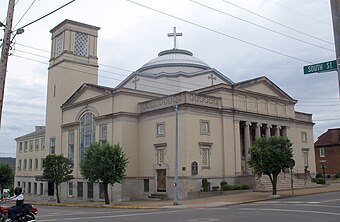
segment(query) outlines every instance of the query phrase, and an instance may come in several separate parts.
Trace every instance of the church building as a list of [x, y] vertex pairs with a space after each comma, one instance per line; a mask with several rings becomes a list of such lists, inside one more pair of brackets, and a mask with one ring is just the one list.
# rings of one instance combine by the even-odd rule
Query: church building
[[146, 198], [153, 194], [162, 194], [170, 199], [174, 198], [174, 183], [178, 175], [177, 187], [179, 200], [188, 198], [190, 194], [201, 190], [202, 179], [207, 178], [211, 187], [219, 186], [223, 180], [230, 184], [243, 183], [255, 186], [255, 177], [247, 165], [248, 151], [250, 147], [259, 136], [287, 136], [293, 144], [295, 162], [294, 173], [303, 173], [306, 166], [311, 173], [315, 173], [315, 161], [313, 149], [313, 128], [312, 115], [295, 111], [296, 100], [292, 98], [274, 83], [264, 76], [240, 82], [234, 82], [222, 73], [194, 56], [191, 51], [176, 48], [176, 38], [182, 34], [176, 32], [176, 28], [169, 36], [174, 38], [174, 47], [160, 52], [157, 57], [147, 62], [137, 70], [133, 72], [115, 88], [98, 85], [98, 59], [97, 55], [98, 27], [69, 20], [65, 20], [51, 30], [52, 38], [50, 62], [48, 72], [48, 81], [46, 111], [46, 126], [37, 126], [34, 132], [17, 138], [17, 165], [15, 183], [24, 188], [26, 196], [43, 199], [53, 195], [54, 185], [42, 180], [42, 161], [48, 154], [63, 154], [74, 162], [74, 180], [61, 184], [60, 195], [62, 201], [100, 200], [104, 198], [102, 184], [91, 183], [84, 179], [80, 173], [79, 164], [86, 150], [92, 143], [101, 141], [121, 145], [129, 160], [124, 183], [108, 187], [111, 201], [120, 201]]

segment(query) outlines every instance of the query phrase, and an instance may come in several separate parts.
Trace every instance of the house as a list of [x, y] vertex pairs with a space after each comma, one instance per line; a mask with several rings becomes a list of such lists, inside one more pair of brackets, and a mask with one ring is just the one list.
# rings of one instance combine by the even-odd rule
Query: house
[[316, 172], [321, 174], [328, 175], [334, 175], [340, 172], [340, 165], [339, 161], [340, 157], [340, 128], [333, 129], [329, 129], [324, 133], [318, 137], [317, 141], [314, 144], [315, 160]]

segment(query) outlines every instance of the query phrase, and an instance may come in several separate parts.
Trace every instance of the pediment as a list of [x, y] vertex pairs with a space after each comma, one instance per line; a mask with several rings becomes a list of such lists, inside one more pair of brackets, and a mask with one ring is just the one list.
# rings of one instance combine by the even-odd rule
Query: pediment
[[76, 104], [84, 102], [89, 101], [103, 97], [108, 95], [111, 94], [111, 93], [113, 89], [111, 88], [101, 86], [90, 84], [83, 84], [63, 105], [62, 107], [64, 108]]
[[235, 89], [243, 91], [252, 92], [253, 92], [257, 94], [261, 94], [272, 97], [277, 97], [277, 98], [289, 100], [294, 101], [291, 97], [276, 85], [266, 77], [260, 77], [258, 78], [249, 80], [238, 83], [235, 84]]

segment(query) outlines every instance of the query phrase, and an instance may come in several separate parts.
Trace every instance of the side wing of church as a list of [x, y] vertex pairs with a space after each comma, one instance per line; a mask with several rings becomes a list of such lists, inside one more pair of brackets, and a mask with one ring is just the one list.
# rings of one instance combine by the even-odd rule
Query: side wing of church
[[[33, 156], [37, 156], [38, 163], [45, 156], [52, 153], [61, 154], [70, 158], [74, 163], [74, 179], [61, 185], [61, 199], [72, 200], [99, 200], [103, 198], [102, 185], [90, 183], [80, 175], [79, 163], [85, 151], [92, 143], [100, 141], [114, 144], [119, 143], [129, 158], [125, 182], [109, 187], [110, 199], [116, 201], [146, 198], [150, 195], [156, 193], [172, 198], [175, 172], [176, 122], [176, 105], [178, 117], [178, 193], [180, 199], [188, 198], [189, 194], [201, 190], [202, 179], [207, 178], [211, 186], [219, 186], [222, 181], [230, 183], [245, 183], [255, 187], [255, 178], [247, 164], [249, 148], [259, 136], [279, 136], [288, 137], [293, 144], [296, 174], [303, 173], [306, 166], [311, 173], [315, 173], [315, 165], [313, 147], [313, 128], [312, 115], [295, 111], [296, 100], [294, 100], [266, 77], [260, 77], [236, 83], [194, 56], [190, 51], [176, 48], [160, 52], [158, 56], [130, 75], [115, 88], [99, 86], [94, 78], [86, 79], [79, 78], [73, 79], [74, 75], [79, 75], [79, 66], [93, 75], [98, 75], [96, 52], [98, 28], [67, 20], [52, 30], [52, 55], [61, 47], [71, 47], [63, 50], [49, 71], [46, 123], [45, 142], [46, 150], [38, 149], [34, 152], [20, 148], [35, 138], [25, 136], [17, 138], [18, 149], [17, 156], [17, 165], [21, 164], [16, 173], [15, 184], [24, 186], [27, 195], [46, 197], [50, 194], [53, 187], [46, 182], [37, 180], [42, 173], [39, 166], [28, 175], [22, 163], [29, 163]], [[87, 41], [87, 51], [78, 57], [72, 48], [77, 46], [77, 37], [82, 36], [81, 41]], [[69, 68], [60, 75], [57, 70], [65, 66]], [[59, 35], [70, 36], [57, 41]], [[66, 89], [73, 93], [65, 94]], [[59, 91], [60, 86], [65, 90]]]

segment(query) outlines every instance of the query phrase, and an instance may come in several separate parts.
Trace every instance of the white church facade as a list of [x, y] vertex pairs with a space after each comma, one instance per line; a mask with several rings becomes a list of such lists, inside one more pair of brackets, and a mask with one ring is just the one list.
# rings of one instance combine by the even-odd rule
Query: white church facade
[[[287, 136], [293, 144], [295, 162], [294, 173], [303, 173], [306, 166], [311, 173], [315, 173], [315, 165], [313, 147], [313, 128], [312, 115], [295, 111], [296, 100], [292, 98], [264, 76], [236, 83], [194, 56], [190, 51], [176, 48], [160, 52], [157, 58], [151, 60], [130, 75], [115, 88], [106, 87], [98, 85], [97, 37], [99, 28], [66, 19], [52, 30], [52, 50], [48, 75], [48, 83], [46, 117], [46, 126], [37, 127], [35, 132], [17, 138], [17, 165], [15, 183], [23, 187], [27, 196], [46, 198], [53, 193], [53, 185], [41, 180], [41, 166], [44, 157], [49, 154], [63, 154], [74, 162], [74, 179], [61, 185], [61, 200], [99, 200], [103, 198], [101, 184], [88, 183], [80, 174], [79, 163], [85, 151], [92, 143], [100, 141], [121, 145], [129, 160], [124, 183], [109, 187], [110, 200], [118, 201], [144, 198], [155, 193], [161, 193], [169, 198], [173, 198], [175, 172], [176, 122], [176, 113], [178, 118], [178, 194], [180, 199], [188, 198], [190, 193], [200, 191], [202, 178], [207, 178], [211, 186], [219, 186], [222, 181], [230, 183], [246, 183], [255, 186], [255, 179], [247, 165], [248, 149], [259, 136]], [[174, 30], [174, 41], [178, 33]]]

